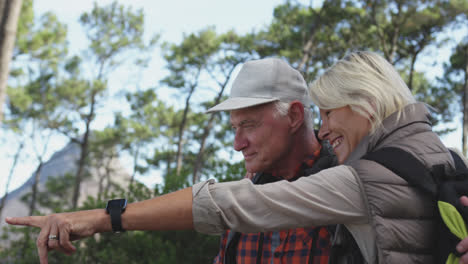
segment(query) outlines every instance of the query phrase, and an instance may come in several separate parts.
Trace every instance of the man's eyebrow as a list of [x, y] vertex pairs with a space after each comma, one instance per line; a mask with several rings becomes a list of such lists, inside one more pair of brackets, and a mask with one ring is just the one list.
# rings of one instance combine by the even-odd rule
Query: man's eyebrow
[[240, 126], [253, 123], [257, 123], [257, 121], [248, 119], [247, 120], [243, 120], [239, 123], [239, 127]]
[[238, 126], [239, 127], [246, 125], [255, 124], [259, 123], [260, 122], [255, 120], [249, 119], [245, 119], [239, 122], [240, 123], [235, 124], [231, 122], [231, 126], [234, 127]]

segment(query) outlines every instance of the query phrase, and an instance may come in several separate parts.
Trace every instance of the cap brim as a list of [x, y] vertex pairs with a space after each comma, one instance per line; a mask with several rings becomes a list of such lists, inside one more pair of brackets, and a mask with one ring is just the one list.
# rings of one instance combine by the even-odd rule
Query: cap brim
[[227, 111], [236, 110], [263, 104], [280, 100], [277, 98], [261, 98], [241, 97], [236, 97], [234, 98], [230, 98], [215, 106], [207, 110], [206, 113], [210, 113], [220, 111]]

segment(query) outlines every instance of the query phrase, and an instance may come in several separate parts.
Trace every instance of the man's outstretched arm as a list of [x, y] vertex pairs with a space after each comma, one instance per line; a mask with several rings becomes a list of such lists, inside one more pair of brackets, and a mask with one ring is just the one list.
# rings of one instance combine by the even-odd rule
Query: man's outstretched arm
[[[112, 230], [110, 216], [106, 213], [105, 209], [96, 209], [94, 210], [89, 210], [40, 216], [35, 216], [6, 218], [6, 222], [13, 225], [20, 225], [36, 227], [40, 228], [41, 230], [36, 243], [41, 264], [48, 264], [47, 253], [50, 250], [58, 250], [70, 255], [77, 249], [72, 245], [71, 241], [91, 236], [96, 233], [107, 232]], [[192, 188], [190, 187], [185, 189], [158, 197], [152, 199], [130, 204], [122, 215], [122, 227], [126, 230], [174, 230], [193, 229], [192, 202]], [[58, 240], [48, 238], [52, 235], [58, 237]]]

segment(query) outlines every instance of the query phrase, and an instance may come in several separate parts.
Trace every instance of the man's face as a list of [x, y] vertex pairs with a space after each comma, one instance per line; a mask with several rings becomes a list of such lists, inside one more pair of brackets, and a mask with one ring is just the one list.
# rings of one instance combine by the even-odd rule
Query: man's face
[[282, 168], [282, 161], [288, 154], [291, 150], [292, 142], [292, 134], [290, 131], [290, 122], [288, 116], [280, 116], [276, 111], [274, 103], [270, 103], [262, 105], [231, 111], [231, 122], [232, 126], [235, 131], [234, 150], [241, 151], [244, 157], [246, 170], [251, 173], [262, 172], [273, 172], [278, 168]]

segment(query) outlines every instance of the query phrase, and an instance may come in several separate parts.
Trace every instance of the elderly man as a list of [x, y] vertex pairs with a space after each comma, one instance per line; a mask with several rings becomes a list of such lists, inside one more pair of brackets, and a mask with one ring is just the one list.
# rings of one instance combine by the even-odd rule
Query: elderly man
[[[232, 127], [235, 131], [234, 149], [243, 153], [246, 170], [255, 184], [262, 184], [282, 180], [293, 181], [303, 175], [309, 175], [331, 166], [335, 158], [326, 146], [322, 147], [315, 136], [311, 111], [308, 109], [309, 97], [305, 81], [299, 72], [280, 59], [270, 58], [246, 62], [232, 85], [230, 98], [208, 110], [208, 112], [225, 111], [230, 111]], [[327, 263], [330, 245], [330, 239], [328, 231], [325, 227], [308, 227], [275, 232], [257, 233], [241, 233], [233, 230], [227, 231], [222, 235], [220, 250], [214, 261], [215, 264], [226, 263]]]
[[[231, 111], [231, 125], [235, 130], [234, 149], [242, 152], [249, 177], [255, 184], [263, 184], [281, 180], [293, 181], [304, 175], [310, 175], [336, 164], [336, 159], [329, 147], [319, 143], [313, 129], [312, 115], [309, 109], [309, 97], [306, 84], [300, 73], [281, 60], [271, 58], [246, 62], [232, 85], [230, 98], [207, 111]], [[59, 250], [71, 255], [77, 248], [69, 241], [89, 236], [95, 233], [109, 231], [120, 232], [126, 230], [163, 230], [184, 229], [203, 226], [209, 228], [202, 223], [193, 223], [192, 200], [192, 187], [180, 191], [137, 203], [127, 204], [125, 199], [109, 200], [106, 209], [99, 209], [67, 213], [17, 218], [5, 218], [9, 224], [34, 226], [42, 229], [37, 241], [40, 264], [48, 264], [47, 255], [49, 250]], [[245, 234], [230, 230], [223, 235], [220, 251], [214, 263], [327, 263], [330, 249], [330, 237], [327, 228], [318, 226], [271, 232]], [[256, 208], [256, 201], [262, 201], [261, 196], [251, 200], [252, 209]], [[239, 189], [238, 194], [249, 192], [249, 189]]]

